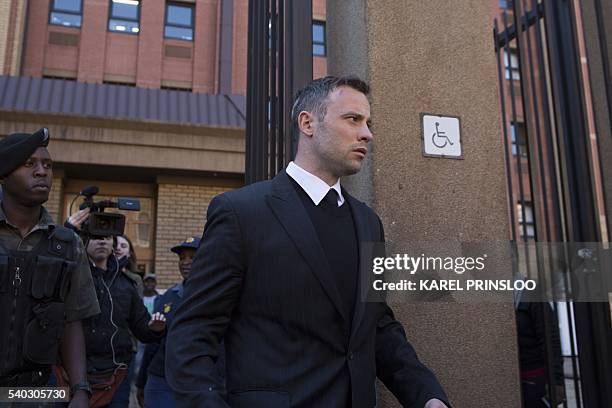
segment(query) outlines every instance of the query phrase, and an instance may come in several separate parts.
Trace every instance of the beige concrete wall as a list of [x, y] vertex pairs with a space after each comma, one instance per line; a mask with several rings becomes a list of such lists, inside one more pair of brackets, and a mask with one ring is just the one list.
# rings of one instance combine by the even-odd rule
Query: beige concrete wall
[[[467, 0], [460, 2], [407, 0], [382, 2], [374, 0], [348, 0], [342, 2], [328, 1], [328, 10], [330, 53], [328, 59], [331, 73], [356, 73], [368, 78], [372, 87], [371, 100], [375, 139], [370, 174], [361, 175], [350, 187], [366, 193], [371, 189], [373, 203], [384, 224], [387, 241], [408, 241], [508, 241], [508, 231], [506, 195], [495, 58], [492, 40], [491, 4], [477, 0]], [[410, 340], [421, 357], [437, 374], [455, 407], [520, 407], [520, 389], [513, 304], [451, 303], [423, 303], [394, 306], [397, 318], [404, 323]], [[431, 113], [461, 116], [464, 160], [457, 160], [422, 157], [420, 113]], [[387, 391], [382, 390], [379, 407], [394, 407], [398, 404]], [[335, 27], [332, 21], [342, 21], [342, 28]]]
[[214, 196], [239, 186], [234, 183], [225, 183], [221, 185], [205, 185], [203, 179], [198, 185], [196, 181], [189, 185], [179, 179], [159, 178], [158, 182], [156, 231], [156, 250], [155, 269], [159, 287], [166, 288], [181, 280], [177, 265], [178, 259], [177, 255], [170, 252], [170, 248], [185, 240], [189, 236], [202, 236], [208, 205]]
[[6, 52], [8, 35], [9, 27], [9, 21], [11, 4], [12, 0], [0, 0], [0, 73], [5, 73], [5, 68]]
[[[366, 2], [362, 0], [346, 0], [341, 2], [327, 1], [327, 47], [328, 53], [327, 63], [328, 73], [332, 75], [356, 75], [362, 78], [368, 78], [370, 68], [368, 58], [368, 28], [366, 24]], [[372, 172], [371, 155], [367, 155], [359, 174], [345, 178], [343, 184], [354, 196], [372, 206], [374, 198], [373, 186], [371, 182]]]
[[163, 124], [131, 124], [126, 122], [89, 120], [85, 118], [80, 119], [38, 115], [12, 114], [0, 111], [0, 136], [18, 132], [32, 132], [44, 126], [49, 128], [52, 140], [49, 149], [56, 162], [93, 164], [201, 171], [244, 173], [244, 131], [240, 129], [230, 129], [178, 126]]
[[13, 25], [12, 29], [14, 34], [13, 39], [13, 46], [11, 52], [11, 63], [7, 73], [10, 75], [15, 76], [20, 75], [21, 67], [21, 61], [24, 44], [24, 34], [28, 1], [13, 0], [14, 5], [12, 6], [15, 8]]
[[0, 0], [0, 74], [18, 76], [20, 72], [25, 23], [25, 16], [27, 8], [28, 0]]

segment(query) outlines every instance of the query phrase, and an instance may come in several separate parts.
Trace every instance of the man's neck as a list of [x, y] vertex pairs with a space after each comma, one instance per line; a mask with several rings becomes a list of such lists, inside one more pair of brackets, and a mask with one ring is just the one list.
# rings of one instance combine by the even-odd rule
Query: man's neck
[[157, 292], [154, 290], [146, 290], [146, 288], [143, 292], [143, 296], [149, 297], [157, 295]]
[[23, 238], [36, 226], [40, 219], [42, 206], [40, 205], [32, 207], [30, 206], [25, 206], [18, 203], [5, 194], [5, 196], [2, 202], [2, 208], [8, 222], [18, 228], [19, 232]]
[[106, 271], [108, 266], [108, 258], [105, 258], [105, 259], [97, 261], [95, 260], [93, 260], [94, 265], [98, 268], [104, 271]]
[[339, 177], [336, 176], [325, 170], [320, 166], [317, 165], [317, 164], [303, 158], [304, 157], [297, 156], [293, 162], [304, 170], [308, 172], [322, 180], [331, 187], [338, 182]]

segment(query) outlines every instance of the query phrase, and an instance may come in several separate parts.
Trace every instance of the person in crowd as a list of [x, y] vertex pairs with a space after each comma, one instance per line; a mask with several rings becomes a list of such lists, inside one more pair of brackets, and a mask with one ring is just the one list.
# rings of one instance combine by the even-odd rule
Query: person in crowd
[[[155, 300], [159, 294], [156, 288], [157, 282], [155, 274], [151, 273], [145, 274], [143, 282], [144, 290], [142, 298], [143, 303], [150, 315], [154, 313], [154, 304]], [[145, 351], [145, 344], [141, 342], [137, 342], [137, 351], [133, 363], [133, 367], [129, 368], [135, 373], [139, 373], [142, 365], [142, 361]]]
[[[257, 183], [219, 195], [209, 204], [204, 235], [193, 264], [191, 275], [185, 282], [183, 302], [175, 312], [166, 345], [166, 380], [174, 391], [178, 405], [184, 407], [355, 407], [373, 407], [376, 402], [375, 380], [377, 375], [403, 406], [433, 408], [448, 407], [448, 399], [434, 374], [420, 362], [403, 329], [385, 302], [363, 302], [360, 295], [359, 256], [361, 242], [384, 242], [382, 223], [374, 211], [348, 194], [340, 185], [340, 178], [359, 172], [373, 136], [370, 130], [369, 86], [357, 77], [329, 77], [313, 80], [298, 92], [292, 110], [292, 125], [299, 136], [295, 160], [272, 180]], [[222, 339], [226, 350], [226, 401], [215, 367]], [[360, 260], [371, 266], [371, 254], [367, 253]]]
[[159, 341], [165, 333], [165, 316], [161, 313], [149, 314], [137, 293], [136, 284], [133, 278], [120, 269], [119, 261], [113, 252], [113, 237], [90, 237], [87, 247], [87, 251], [91, 264], [91, 270], [102, 314], [88, 319], [84, 322], [87, 353], [87, 365], [88, 373], [93, 389], [92, 401], [96, 401], [98, 406], [127, 407], [129, 403], [130, 379], [125, 378], [134, 355], [131, 334], [144, 343]]
[[[113, 250], [119, 264], [118, 269], [130, 278], [135, 285], [138, 295], [143, 301], [149, 313], [152, 314], [153, 304], [152, 297], [144, 298], [144, 283], [140, 272], [137, 266], [137, 257], [132, 242], [126, 234], [121, 235], [113, 236]], [[133, 385], [133, 381], [141, 363], [144, 352], [144, 344], [138, 341], [136, 337], [132, 334], [132, 344], [135, 355], [130, 364], [127, 373], [125, 382]], [[80, 232], [83, 224], [89, 219], [90, 209], [84, 208], [71, 215], [66, 222], [65, 226], [74, 230]]]
[[149, 312], [153, 313], [155, 299], [159, 294], [156, 289], [157, 281], [155, 274], [151, 273], [145, 274], [143, 282], [144, 286], [143, 299], [143, 303]]
[[55, 224], [43, 205], [48, 199], [52, 184], [53, 162], [47, 148], [50, 133], [44, 128], [32, 134], [24, 133], [11, 134], [0, 141], [0, 179], [4, 193], [0, 201], [0, 305], [3, 315], [0, 321], [0, 387], [41, 387], [48, 383], [52, 365], [60, 360], [67, 374], [67, 384], [71, 389], [71, 407], [87, 407], [90, 390], [86, 375], [86, 355], [82, 322], [100, 313], [83, 243], [73, 231]]
[[564, 376], [558, 322], [554, 311], [547, 302], [520, 302], [516, 310], [517, 329], [519, 348], [519, 358], [521, 374], [521, 385], [523, 404], [523, 408], [549, 408], [551, 398], [550, 389], [547, 389], [547, 362], [545, 344], [545, 328], [546, 322], [544, 318], [545, 308], [548, 308], [551, 339], [552, 343], [552, 367], [554, 367], [554, 375], [555, 383], [551, 390], [555, 393], [556, 403], [561, 405], [565, 400]]
[[140, 297], [144, 297], [144, 288], [143, 275], [137, 265], [137, 257], [131, 240], [126, 234], [115, 236], [114, 247], [115, 254], [119, 261], [121, 270], [133, 278], [134, 282], [136, 282], [138, 292]]
[[[166, 340], [164, 339], [159, 343], [153, 343], [147, 344], [143, 361], [136, 383], [141, 406], [148, 408], [171, 408], [176, 406], [173, 394], [165, 379], [165, 354]], [[178, 255], [178, 267], [182, 281], [171, 287], [162, 295], [158, 296], [155, 301], [155, 312], [164, 313], [167, 319], [168, 324], [170, 324], [175, 310], [182, 303], [184, 283], [190, 274], [193, 260], [201, 239], [197, 237], [190, 237], [170, 250]], [[221, 347], [216, 365], [219, 378], [222, 382], [225, 374], [223, 344]]]

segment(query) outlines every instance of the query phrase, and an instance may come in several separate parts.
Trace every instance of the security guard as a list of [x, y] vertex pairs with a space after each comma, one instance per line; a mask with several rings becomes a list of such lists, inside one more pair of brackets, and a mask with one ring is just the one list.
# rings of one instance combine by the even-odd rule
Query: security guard
[[44, 386], [48, 383], [51, 366], [57, 363], [59, 357], [70, 378], [72, 406], [87, 406], [90, 389], [86, 379], [85, 346], [81, 321], [100, 312], [83, 243], [71, 230], [56, 225], [42, 204], [48, 200], [52, 179], [52, 160], [46, 147], [49, 142], [49, 131], [44, 128], [32, 134], [23, 133], [11, 134], [0, 141], [0, 182], [3, 188], [3, 196], [0, 200], [0, 312], [0, 387]]
[[[175, 406], [173, 392], [165, 380], [165, 351], [166, 337], [159, 344], [155, 343], [147, 344], [142, 363], [136, 382], [138, 390], [138, 397], [142, 404], [144, 398], [146, 408], [171, 408]], [[183, 301], [183, 284], [190, 274], [193, 260], [200, 243], [200, 237], [190, 237], [170, 250], [178, 255], [178, 267], [183, 280], [179, 283], [167, 289], [165, 293], [155, 298], [154, 312], [164, 313], [170, 326], [174, 312]], [[222, 344], [217, 362], [220, 377], [224, 378], [224, 349]]]

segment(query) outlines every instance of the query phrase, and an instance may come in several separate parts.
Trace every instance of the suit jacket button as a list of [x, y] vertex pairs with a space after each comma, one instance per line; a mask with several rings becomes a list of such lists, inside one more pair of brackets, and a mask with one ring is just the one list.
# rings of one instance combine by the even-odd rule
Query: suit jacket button
[[354, 355], [351, 351], [348, 355], [348, 359], [351, 360], [353, 360], [354, 356]]

